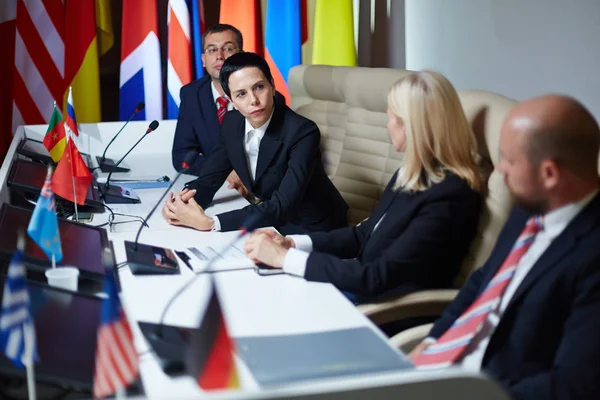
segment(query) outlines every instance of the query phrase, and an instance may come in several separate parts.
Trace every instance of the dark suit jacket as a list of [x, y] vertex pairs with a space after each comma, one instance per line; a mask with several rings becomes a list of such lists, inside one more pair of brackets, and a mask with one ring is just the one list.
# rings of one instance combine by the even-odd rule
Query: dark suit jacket
[[177, 171], [181, 170], [181, 165], [187, 153], [192, 150], [200, 154], [193, 163], [187, 173], [195, 175], [199, 175], [202, 166], [208, 154], [210, 154], [219, 139], [220, 128], [217, 117], [217, 112], [212, 93], [210, 76], [205, 76], [182, 87], [180, 93], [181, 100], [177, 125], [175, 132], [172, 153], [172, 160], [174, 167]]
[[[367, 297], [361, 301], [368, 301], [374, 296], [385, 294], [402, 294], [421, 289], [450, 287], [464, 257], [475, 234], [481, 206], [481, 195], [470, 188], [466, 182], [448, 171], [444, 180], [421, 192], [405, 192], [392, 190], [397, 175], [390, 180], [378, 204], [369, 218], [357, 226], [348, 227], [325, 233], [313, 233], [309, 235], [313, 243], [313, 251], [309, 256], [304, 278], [314, 281], [330, 282], [342, 290]], [[378, 228], [373, 233], [373, 228], [384, 214], [386, 214]]]
[[245, 119], [238, 111], [227, 112], [221, 127], [222, 131], [219, 142], [208, 157], [198, 179], [187, 184], [190, 189], [197, 189], [195, 199], [204, 208], [210, 204], [216, 191], [220, 188], [233, 168], [251, 194], [264, 201], [258, 206], [251, 205], [247, 207], [218, 215], [223, 232], [238, 229], [246, 218], [253, 214], [262, 216], [261, 226], [274, 226], [284, 233], [303, 233], [314, 231], [334, 229], [346, 225], [347, 217], [347, 205], [324, 171], [320, 150], [320, 132], [315, 123], [297, 114], [287, 107], [280, 96], [275, 97], [275, 110], [270, 123], [260, 144], [255, 181], [252, 181], [244, 151]]
[[[596, 196], [588, 206], [578, 214], [540, 257], [518, 288], [511, 300], [490, 340], [483, 359], [482, 368], [507, 388], [515, 399], [600, 399], [600, 196]], [[432, 329], [430, 336], [438, 338], [477, 297], [496, 272], [506, 257], [525, 225], [528, 216], [520, 210], [514, 210], [506, 224], [489, 259], [482, 268], [474, 272], [466, 284]]]

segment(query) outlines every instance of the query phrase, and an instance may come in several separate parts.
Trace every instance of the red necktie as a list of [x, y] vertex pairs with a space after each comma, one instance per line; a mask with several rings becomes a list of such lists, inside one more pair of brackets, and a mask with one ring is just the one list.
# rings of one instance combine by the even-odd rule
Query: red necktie
[[217, 111], [217, 115], [219, 124], [221, 124], [224, 117], [227, 111], [227, 106], [229, 102], [227, 98], [224, 96], [220, 96], [222, 97], [217, 98], [218, 107]]
[[449, 366], [458, 360], [481, 327], [490, 312], [498, 308], [505, 290], [512, 278], [521, 257], [527, 252], [534, 240], [536, 234], [543, 229], [540, 217], [534, 217], [529, 219], [524, 229], [518, 238], [511, 251], [500, 268], [481, 294], [454, 323], [448, 330], [412, 361], [416, 366], [426, 368], [436, 368]]

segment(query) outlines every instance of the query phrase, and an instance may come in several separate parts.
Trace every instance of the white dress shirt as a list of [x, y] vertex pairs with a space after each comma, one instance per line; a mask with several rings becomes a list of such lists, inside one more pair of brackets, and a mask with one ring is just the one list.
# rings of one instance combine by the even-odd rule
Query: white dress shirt
[[[261, 126], [257, 128], [253, 128], [249, 121], [246, 118], [245, 122], [244, 151], [252, 180], [254, 181], [256, 174], [257, 164], [260, 145], [261, 142], [271, 121], [274, 110], [268, 120]], [[221, 231], [221, 226], [220, 221], [218, 217], [214, 215], [213, 220], [213, 224], [212, 231]]]
[[[313, 248], [312, 241], [308, 235], [290, 235], [286, 237], [293, 239], [295, 244], [295, 248], [290, 248], [284, 259], [283, 267], [283, 271], [289, 274], [301, 277], [305, 276], [306, 267], [309, 255]], [[377, 229], [385, 217], [387, 213], [384, 214], [375, 225], [372, 231], [373, 232]]]
[[543, 230], [537, 233], [532, 244], [519, 261], [514, 274], [503, 295], [498, 308], [490, 312], [484, 321], [482, 327], [465, 350], [465, 355], [457, 364], [468, 370], [479, 371], [489, 342], [503, 314], [515, 293], [533, 266], [550, 245], [553, 240], [558, 236], [584, 207], [591, 201], [598, 191], [596, 190], [579, 201], [562, 207], [547, 214], [542, 218], [543, 224]]
[[[214, 84], [215, 83], [211, 81], [211, 89], [214, 102], [218, 110], [220, 105], [219, 104], [217, 100], [217, 99], [221, 97], [221, 95], [216, 88]], [[229, 101], [227, 105], [227, 111], [230, 111], [234, 109], [233, 103]]]

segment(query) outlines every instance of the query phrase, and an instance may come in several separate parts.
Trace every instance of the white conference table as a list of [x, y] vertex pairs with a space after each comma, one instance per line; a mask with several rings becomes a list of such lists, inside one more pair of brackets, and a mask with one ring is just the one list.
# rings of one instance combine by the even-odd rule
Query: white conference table
[[[275, 388], [260, 388], [240, 358], [236, 358], [242, 389], [238, 391], [204, 393], [191, 377], [171, 378], [163, 372], [136, 322], [159, 322], [161, 313], [172, 295], [195, 275], [181, 263], [181, 274], [170, 276], [134, 276], [127, 267], [119, 269], [119, 276], [122, 289], [121, 298], [134, 332], [136, 347], [140, 355], [140, 373], [147, 398], [193, 398], [206, 395], [216, 398], [277, 398], [281, 397], [340, 398], [388, 398], [392, 395], [407, 398], [477, 399], [485, 396], [488, 400], [507, 399], [497, 385], [481, 374], [454, 369], [435, 372], [409, 371], [368, 374], [308, 381]], [[195, 328], [199, 324], [208, 300], [211, 278], [215, 282], [229, 333], [233, 337], [302, 334], [365, 327], [388, 343], [382, 332], [333, 286], [327, 283], [308, 282], [301, 278], [286, 275], [260, 276], [250, 269], [201, 275], [172, 305], [164, 324]], [[166, 126], [167, 134], [152, 133], [127, 159], [132, 171], [125, 174], [114, 174], [112, 179], [156, 178], [163, 175], [175, 176], [170, 158], [174, 121], [163, 121], [160, 126]], [[222, 245], [231, 241], [237, 233], [201, 232], [168, 224], [161, 218], [160, 207], [140, 234], [140, 242], [175, 249], [203, 245]], [[119, 123], [81, 124], [79, 141], [80, 150], [92, 154], [102, 154], [103, 145], [119, 127]], [[18, 142], [24, 136], [40, 139], [47, 126], [20, 127], [0, 171], [0, 201], [9, 201], [6, 179]], [[133, 241], [140, 223], [136, 222], [107, 230], [118, 263], [126, 260], [124, 240]], [[222, 188], [216, 198], [225, 199], [205, 211], [211, 215], [230, 209], [240, 208], [247, 204], [235, 191]], [[132, 213], [144, 217], [150, 205], [156, 202], [165, 189], [136, 189], [142, 201], [138, 209], [126, 207]], [[112, 148], [107, 155], [116, 158], [126, 151], [128, 144], [119, 144], [117, 149]], [[148, 122], [134, 122], [129, 125], [133, 132], [142, 131]], [[99, 225], [108, 218], [107, 212], [95, 216], [92, 225]], [[184, 175], [174, 186], [177, 190], [193, 177]], [[141, 134], [125, 136], [132, 144]], [[389, 352], [401, 353], [389, 345]]]

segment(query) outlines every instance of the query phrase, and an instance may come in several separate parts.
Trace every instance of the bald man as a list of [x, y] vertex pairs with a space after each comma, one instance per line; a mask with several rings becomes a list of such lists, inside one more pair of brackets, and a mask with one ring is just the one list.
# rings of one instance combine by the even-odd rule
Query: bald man
[[435, 323], [427, 339], [415, 348], [410, 357], [418, 368], [437, 368], [456, 364], [471, 370], [483, 370], [502, 384], [514, 399], [600, 399], [600, 197], [598, 193], [598, 158], [600, 143], [600, 131], [597, 123], [588, 110], [574, 99], [561, 96], [545, 96], [521, 103], [509, 112], [503, 124], [500, 141], [500, 161], [497, 167], [514, 198], [516, 205], [501, 233], [494, 249], [485, 265], [473, 273], [457, 297]]

